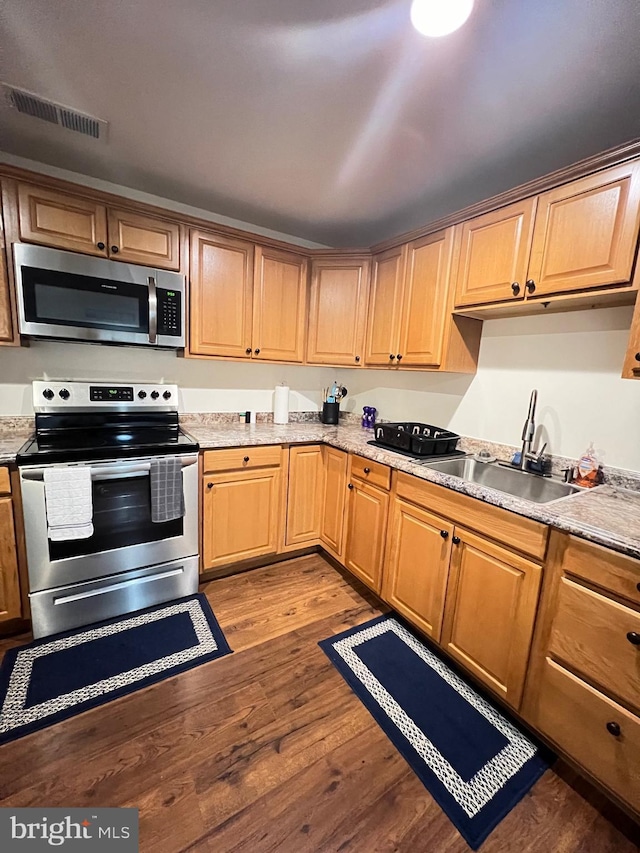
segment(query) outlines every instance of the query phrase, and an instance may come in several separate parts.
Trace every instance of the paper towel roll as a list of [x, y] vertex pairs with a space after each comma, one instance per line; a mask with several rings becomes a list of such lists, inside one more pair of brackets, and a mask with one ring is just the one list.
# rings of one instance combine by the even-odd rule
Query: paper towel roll
[[274, 398], [274, 423], [279, 424], [286, 424], [289, 420], [289, 392], [290, 390], [288, 386], [279, 385], [275, 387]]

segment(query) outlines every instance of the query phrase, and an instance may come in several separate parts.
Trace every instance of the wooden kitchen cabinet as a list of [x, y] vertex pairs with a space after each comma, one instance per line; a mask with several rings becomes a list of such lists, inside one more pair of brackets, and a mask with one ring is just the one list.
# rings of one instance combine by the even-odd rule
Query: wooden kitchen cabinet
[[18, 205], [20, 238], [24, 241], [38, 243], [43, 245], [105, 257], [108, 253], [107, 220], [107, 209], [105, 205], [90, 199], [24, 183], [18, 183]]
[[390, 468], [356, 455], [350, 455], [349, 460], [348, 506], [347, 510], [348, 522], [345, 566], [378, 594], [381, 590], [383, 561], [389, 502]]
[[454, 535], [441, 644], [446, 651], [517, 710], [521, 701], [532, 639], [541, 579], [541, 566], [481, 537], [456, 526]]
[[0, 344], [9, 344], [13, 342], [14, 338], [12, 309], [10, 288], [7, 263], [8, 261], [6, 247], [4, 224], [2, 213], [2, 209], [0, 207]]
[[321, 519], [320, 537], [323, 544], [333, 556], [343, 562], [347, 481], [348, 454], [341, 450], [327, 445], [322, 446], [324, 474]]
[[278, 249], [256, 246], [254, 260], [253, 321], [253, 358], [289, 362], [302, 362], [304, 358], [304, 340], [306, 324], [308, 263], [306, 257]]
[[402, 293], [406, 263], [406, 246], [399, 246], [373, 256], [365, 361], [370, 366], [394, 365], [398, 352], [402, 305]]
[[22, 616], [16, 538], [16, 531], [14, 521], [14, 510], [8, 469], [0, 466], [0, 623], [19, 618]]
[[225, 356], [250, 360], [252, 347], [253, 277], [254, 244], [209, 232], [193, 230], [191, 234], [190, 269], [190, 334], [189, 347], [191, 354]]
[[360, 366], [364, 365], [364, 344], [370, 273], [370, 260], [368, 256], [337, 256], [312, 259], [307, 346], [307, 363], [318, 364]]
[[[282, 539], [283, 519], [283, 479], [282, 448], [239, 448], [247, 462], [237, 463], [233, 454], [237, 451], [211, 451], [205, 454], [203, 485], [203, 524], [202, 569], [206, 571], [244, 560], [277, 553]], [[216, 453], [226, 454], [219, 463], [216, 459]]]
[[383, 599], [427, 635], [436, 641], [440, 640], [454, 529], [453, 524], [427, 511], [407, 503], [396, 496], [392, 499], [387, 535], [387, 549], [384, 566]]
[[123, 261], [171, 271], [179, 271], [181, 266], [180, 250], [181, 246], [181, 227], [177, 222], [148, 216], [124, 209], [108, 208], [108, 251], [111, 258]]
[[536, 199], [530, 198], [464, 222], [461, 229], [462, 241], [456, 284], [455, 307], [471, 305], [523, 299], [526, 291], [527, 272], [531, 246]]
[[287, 510], [285, 544], [289, 546], [318, 541], [320, 536], [321, 516], [323, 507], [324, 475], [322, 445], [303, 445], [289, 447], [289, 464]]

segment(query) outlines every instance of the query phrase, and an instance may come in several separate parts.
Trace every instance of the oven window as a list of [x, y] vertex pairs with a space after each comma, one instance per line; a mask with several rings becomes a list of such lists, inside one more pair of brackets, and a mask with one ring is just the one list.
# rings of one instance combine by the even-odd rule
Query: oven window
[[22, 266], [22, 275], [25, 317], [28, 322], [149, 334], [148, 308], [149, 296], [148, 288], [140, 284], [107, 280], [87, 276]]
[[154, 523], [151, 519], [149, 476], [144, 474], [136, 477], [108, 480], [97, 480], [92, 483], [94, 535], [86, 539], [57, 542], [49, 541], [50, 560], [58, 560], [77, 556], [93, 554], [133, 545], [157, 541], [183, 535], [183, 518], [163, 523]]

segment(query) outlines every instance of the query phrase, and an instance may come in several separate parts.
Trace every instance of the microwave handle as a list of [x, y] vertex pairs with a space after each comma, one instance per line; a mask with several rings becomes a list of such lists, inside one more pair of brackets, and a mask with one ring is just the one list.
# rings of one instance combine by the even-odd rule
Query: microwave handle
[[148, 276], [149, 298], [149, 342], [154, 345], [157, 341], [157, 293], [155, 277], [153, 276]]

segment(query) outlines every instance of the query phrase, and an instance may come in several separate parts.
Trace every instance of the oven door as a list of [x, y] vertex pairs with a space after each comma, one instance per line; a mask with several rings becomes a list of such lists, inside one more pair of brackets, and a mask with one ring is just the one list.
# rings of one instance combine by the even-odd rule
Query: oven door
[[198, 477], [197, 454], [182, 456], [185, 516], [171, 522], [155, 523], [151, 520], [151, 508], [149, 474], [151, 459], [132, 459], [125, 462], [98, 462], [81, 464], [91, 468], [94, 534], [89, 538], [54, 542], [48, 539], [44, 479], [44, 466], [20, 468], [30, 588], [31, 592], [44, 590], [198, 555]]

